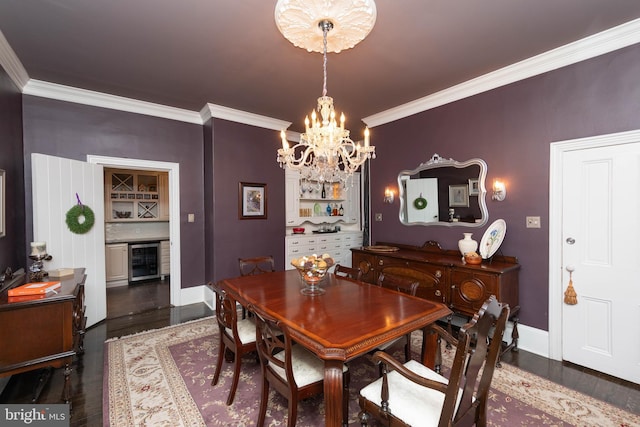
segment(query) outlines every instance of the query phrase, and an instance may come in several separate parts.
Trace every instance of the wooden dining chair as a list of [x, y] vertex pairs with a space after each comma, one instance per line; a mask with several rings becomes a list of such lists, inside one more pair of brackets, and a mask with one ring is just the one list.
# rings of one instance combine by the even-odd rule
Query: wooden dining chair
[[222, 367], [223, 360], [226, 356], [227, 351], [233, 353], [234, 359], [234, 370], [232, 383], [226, 404], [230, 406], [233, 402], [238, 384], [241, 365], [243, 355], [251, 352], [256, 351], [256, 328], [254, 319], [238, 319], [237, 304], [235, 299], [219, 288], [216, 288], [216, 317], [219, 328], [219, 341], [218, 356], [214, 376], [211, 383], [212, 386], [217, 385]]
[[[287, 327], [265, 313], [249, 306], [256, 319], [256, 332], [257, 348], [262, 370], [262, 389], [258, 421], [256, 426], [263, 427], [269, 398], [269, 391], [270, 385], [288, 400], [288, 416], [287, 427], [295, 427], [297, 420], [297, 410], [298, 402], [309, 397], [322, 394], [324, 385], [324, 362], [308, 350], [299, 344], [293, 343]], [[345, 364], [343, 370], [343, 425], [348, 425], [349, 371]]]
[[359, 400], [360, 410], [359, 417], [362, 426], [368, 426], [372, 417], [381, 420], [385, 426], [425, 426], [472, 426], [485, 427], [487, 420], [487, 404], [490, 386], [500, 350], [505, 329], [510, 310], [508, 305], [498, 303], [495, 296], [491, 296], [469, 322], [460, 328], [457, 340], [441, 328], [434, 329], [446, 340], [450, 340], [456, 349], [448, 379], [414, 360], [401, 364], [385, 352], [376, 352], [373, 360], [383, 365], [383, 376], [360, 391]]
[[335, 265], [334, 273], [335, 275], [349, 278], [355, 280], [361, 280], [362, 275], [362, 271], [358, 268], [347, 267], [340, 264]]
[[[245, 258], [238, 258], [240, 275], [243, 276], [256, 275], [275, 271], [275, 265], [273, 256], [257, 256], [259, 257]], [[242, 319], [246, 318], [247, 313], [245, 307], [242, 307]]]
[[244, 258], [238, 258], [239, 265], [240, 275], [243, 276], [260, 274], [275, 271], [275, 265], [273, 256], [258, 256], [260, 257]]
[[[415, 296], [420, 283], [416, 279], [390, 274], [380, 273], [377, 280], [377, 284], [383, 287], [405, 293], [412, 296]], [[378, 347], [377, 350], [385, 350], [400, 341], [405, 340], [404, 350], [405, 356], [405, 362], [410, 360], [411, 356], [411, 335], [410, 333], [405, 336], [384, 344]]]

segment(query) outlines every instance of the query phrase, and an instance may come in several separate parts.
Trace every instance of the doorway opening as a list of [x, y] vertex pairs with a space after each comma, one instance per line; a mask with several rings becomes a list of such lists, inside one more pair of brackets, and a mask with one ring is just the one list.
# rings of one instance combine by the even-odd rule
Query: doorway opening
[[[151, 299], [150, 295], [161, 295], [157, 292], [162, 288], [169, 289], [168, 305], [180, 306], [181, 273], [180, 262], [180, 224], [179, 217], [180, 213], [179, 194], [179, 164], [175, 163], [155, 161], [88, 155], [87, 162], [101, 165], [105, 168], [164, 172], [168, 172], [169, 214], [169, 230], [170, 278], [166, 277], [147, 282], [141, 282], [136, 289], [132, 289], [129, 296], [133, 301], [141, 295], [146, 295]], [[157, 299], [159, 304], [165, 304], [166, 295]], [[125, 294], [126, 288], [121, 293]]]

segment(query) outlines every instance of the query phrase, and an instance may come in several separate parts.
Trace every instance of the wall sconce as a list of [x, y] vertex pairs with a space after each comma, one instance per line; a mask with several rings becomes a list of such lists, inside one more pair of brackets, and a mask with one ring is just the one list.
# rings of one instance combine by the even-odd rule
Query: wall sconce
[[383, 202], [387, 204], [392, 204], [394, 200], [394, 191], [391, 189], [387, 187], [385, 189]]
[[494, 180], [493, 187], [493, 191], [492, 200], [501, 201], [503, 201], [506, 197], [506, 188], [505, 183], [499, 180]]

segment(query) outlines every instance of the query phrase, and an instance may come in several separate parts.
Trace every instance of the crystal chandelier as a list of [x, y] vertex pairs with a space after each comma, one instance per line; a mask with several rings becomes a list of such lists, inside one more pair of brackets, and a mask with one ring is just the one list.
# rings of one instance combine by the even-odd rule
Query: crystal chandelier
[[[323, 74], [324, 80], [322, 95], [317, 101], [317, 110], [312, 111], [310, 121], [308, 115], [305, 119], [305, 132], [300, 135], [300, 142], [290, 147], [285, 131], [281, 131], [282, 148], [277, 150], [277, 159], [281, 167], [300, 171], [302, 178], [320, 183], [327, 182], [345, 182], [356, 170], [370, 158], [375, 158], [375, 147], [370, 145], [368, 128], [364, 129], [364, 144], [356, 143], [351, 139], [349, 130], [345, 129], [345, 116], [341, 113], [339, 125], [337, 120], [332, 97], [327, 96], [327, 35], [334, 27], [334, 22], [330, 19], [320, 19], [317, 25], [322, 32]], [[364, 16], [365, 25], [343, 26], [341, 40], [333, 45], [332, 50], [338, 52], [343, 48], [350, 48], [364, 38], [371, 29], [375, 20], [375, 5], [372, 0], [363, 1], [351, 1], [353, 7], [357, 3], [362, 3], [359, 7], [368, 6], [361, 10], [349, 10], [349, 16]], [[305, 47], [310, 51], [316, 50], [312, 37], [296, 39], [302, 32], [287, 33], [286, 19], [279, 19], [279, 14], [286, 17], [287, 8], [292, 8], [293, 0], [280, 0], [276, 8], [276, 20], [281, 31], [296, 46]], [[344, 28], [356, 28], [358, 35], [351, 34]], [[327, 16], [325, 11], [321, 16]], [[360, 17], [359, 23], [364, 22]]]

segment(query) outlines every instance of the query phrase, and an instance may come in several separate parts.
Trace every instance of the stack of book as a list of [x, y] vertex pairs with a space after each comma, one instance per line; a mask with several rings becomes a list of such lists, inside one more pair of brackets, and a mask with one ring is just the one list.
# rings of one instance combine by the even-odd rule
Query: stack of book
[[9, 301], [25, 300], [43, 298], [51, 294], [57, 294], [57, 290], [61, 287], [60, 281], [51, 281], [47, 282], [38, 282], [28, 283], [8, 290]]

